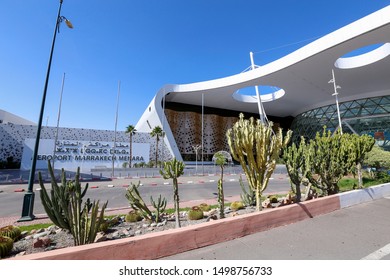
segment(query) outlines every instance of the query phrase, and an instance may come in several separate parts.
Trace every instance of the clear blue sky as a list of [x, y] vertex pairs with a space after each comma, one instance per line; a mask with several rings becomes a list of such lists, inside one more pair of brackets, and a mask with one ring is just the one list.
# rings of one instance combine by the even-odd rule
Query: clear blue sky
[[[114, 0], [110, 1], [94, 0], [64, 0], [62, 14], [72, 21], [74, 29], [68, 29], [63, 22], [57, 36], [47, 96], [43, 125], [56, 126], [62, 75], [66, 73], [61, 114], [60, 126], [77, 128], [114, 129], [118, 81], [122, 81], [117, 130], [124, 130], [129, 123], [135, 125], [157, 91], [165, 84], [183, 84], [219, 78], [239, 73], [250, 65], [249, 51], [254, 51], [256, 64], [261, 65], [281, 57], [306, 44], [341, 27], [390, 4], [390, 1], [374, 0], [285, 1], [235, 0]], [[0, 0], [0, 108], [35, 122], [38, 118], [52, 39], [59, 4], [59, 0]]]

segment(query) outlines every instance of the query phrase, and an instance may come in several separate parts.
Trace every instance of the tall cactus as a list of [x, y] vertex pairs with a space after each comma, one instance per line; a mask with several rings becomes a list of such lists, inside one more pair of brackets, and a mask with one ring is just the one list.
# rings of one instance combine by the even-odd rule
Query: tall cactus
[[354, 146], [349, 144], [350, 138], [349, 134], [340, 134], [338, 130], [333, 136], [329, 130], [327, 131], [325, 127], [322, 133], [323, 134], [317, 133], [315, 139], [310, 140], [309, 151], [311, 159], [311, 170], [307, 175], [309, 182], [323, 191], [324, 195], [330, 195], [338, 193], [339, 191], [338, 183], [341, 178], [349, 172], [354, 165], [353, 156], [351, 156]]
[[83, 199], [88, 188], [88, 183], [83, 190], [79, 181], [80, 173], [80, 168], [77, 169], [76, 175], [74, 181], [67, 181], [64, 170], [62, 170], [62, 184], [58, 185], [55, 178], [51, 165], [49, 160], [48, 165], [49, 172], [51, 176], [52, 189], [49, 197], [43, 182], [41, 174], [39, 172], [39, 180], [41, 187], [40, 197], [45, 210], [52, 222], [61, 228], [69, 230], [73, 236], [75, 245], [79, 245], [93, 243], [100, 225], [104, 220], [104, 211], [108, 202], [103, 205], [99, 216], [99, 201], [91, 203], [89, 198], [82, 206]]
[[95, 241], [96, 235], [101, 225], [104, 221], [104, 212], [108, 202], [104, 203], [101, 210], [99, 216], [99, 200], [91, 203], [89, 197], [82, 205], [81, 188], [80, 184], [70, 182], [69, 186], [70, 196], [68, 211], [68, 219], [69, 223], [70, 231], [74, 239], [75, 246], [93, 243]]
[[256, 210], [261, 211], [261, 194], [266, 188], [270, 178], [276, 166], [276, 161], [278, 158], [282, 148], [286, 147], [291, 137], [292, 131], [288, 131], [284, 138], [280, 127], [275, 134], [272, 128], [273, 123], [264, 124], [258, 120], [255, 122], [254, 118], [244, 119], [244, 115], [240, 114], [239, 120], [234, 124], [232, 128], [227, 131], [228, 142], [232, 156], [235, 160], [239, 161], [248, 180], [249, 185], [256, 193]]
[[218, 181], [218, 203], [220, 215], [220, 219], [225, 218], [224, 208], [224, 193], [223, 184], [224, 166], [226, 163], [226, 159], [223, 153], [219, 152], [218, 151], [215, 155], [215, 164], [221, 167], [221, 175], [219, 180]]
[[[53, 223], [59, 227], [68, 230], [70, 230], [68, 218], [69, 215], [68, 208], [70, 200], [70, 188], [73, 188], [73, 184], [71, 181], [67, 181], [66, 176], [64, 169], [62, 169], [61, 178], [61, 184], [59, 185], [56, 180], [50, 161], [48, 161], [48, 169], [51, 179], [51, 184], [50, 197], [47, 190], [45, 186], [40, 171], [38, 174], [39, 183], [41, 187], [40, 196], [43, 206], [48, 216]], [[80, 170], [78, 167], [75, 177], [75, 184], [80, 186], [79, 180], [80, 174]], [[81, 200], [85, 195], [88, 188], [88, 184], [87, 184], [82, 192], [80, 188], [80, 192]]]
[[362, 173], [362, 165], [367, 153], [371, 151], [375, 143], [375, 139], [371, 136], [365, 134], [361, 135], [358, 135], [354, 134], [350, 136], [350, 141], [347, 142], [351, 145], [353, 145], [351, 153], [351, 155], [356, 166], [357, 173], [358, 177], [358, 188], [363, 188]]
[[171, 161], [165, 162], [164, 161], [164, 166], [163, 170], [160, 170], [160, 174], [162, 175], [164, 179], [173, 179], [173, 188], [174, 202], [175, 214], [176, 228], [180, 228], [179, 205], [178, 179], [180, 176], [184, 174], [184, 163], [180, 161], [179, 161], [175, 158], [174, 157]]
[[299, 146], [294, 143], [288, 147], [283, 150], [283, 157], [290, 180], [291, 186], [293, 191], [296, 195], [296, 201], [299, 202], [301, 201], [301, 190], [300, 186], [301, 186], [303, 180], [305, 180], [309, 171], [311, 166], [310, 163], [311, 157], [310, 159], [310, 154], [308, 150], [308, 146], [305, 141], [305, 140], [302, 136]]

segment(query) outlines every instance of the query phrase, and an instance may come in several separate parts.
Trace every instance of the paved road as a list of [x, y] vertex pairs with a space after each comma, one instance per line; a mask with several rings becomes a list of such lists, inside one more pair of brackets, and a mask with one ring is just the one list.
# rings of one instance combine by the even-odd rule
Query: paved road
[[[87, 193], [87, 197], [91, 198], [91, 200], [109, 201], [108, 208], [128, 207], [129, 205], [125, 197], [126, 187], [133, 183], [137, 183], [140, 181], [144, 185], [140, 187], [140, 192], [145, 201], [149, 202], [150, 195], [157, 198], [160, 194], [168, 199], [168, 203], [172, 203], [173, 196], [172, 193], [172, 180], [163, 180], [165, 179], [161, 178], [144, 178], [122, 179], [114, 179], [113, 181], [97, 182], [89, 182], [90, 188]], [[220, 175], [211, 175], [209, 176], [183, 176], [179, 178], [180, 188], [179, 193], [181, 201], [200, 200], [214, 198], [217, 196], [217, 181]], [[15, 190], [22, 189], [28, 190], [26, 185], [0, 185], [0, 190], [4, 191], [0, 195], [0, 217], [19, 216], [21, 214], [24, 192], [15, 192]], [[290, 184], [286, 174], [275, 173], [264, 194], [279, 193], [287, 193], [290, 189]], [[242, 191], [239, 185], [239, 175], [235, 174], [231, 175], [225, 175], [224, 190], [226, 197], [239, 195]], [[45, 213], [41, 204], [38, 191], [35, 191], [35, 195], [34, 214], [43, 214]], [[34, 184], [34, 190], [38, 189], [40, 185]], [[51, 184], [45, 184], [49, 189]], [[246, 184], [245, 176], [243, 176], [244, 183]]]
[[164, 258], [174, 260], [251, 260], [358, 260], [362, 259], [385, 260], [390, 260], [390, 196], [375, 201], [358, 205], [286, 226], [276, 228], [230, 241]]

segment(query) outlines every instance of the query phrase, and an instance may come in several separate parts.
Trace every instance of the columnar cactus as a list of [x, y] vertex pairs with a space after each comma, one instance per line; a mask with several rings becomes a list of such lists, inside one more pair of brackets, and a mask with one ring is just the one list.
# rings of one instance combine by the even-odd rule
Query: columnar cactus
[[176, 228], [180, 228], [179, 205], [178, 181], [177, 179], [182, 175], [184, 174], [184, 163], [180, 161], [179, 161], [175, 158], [174, 157], [171, 161], [165, 162], [164, 161], [164, 166], [163, 170], [160, 170], [160, 174], [162, 175], [164, 179], [173, 179], [173, 184], [174, 202], [175, 214]]
[[51, 177], [52, 188], [50, 197], [43, 183], [41, 174], [39, 172], [39, 180], [41, 187], [40, 197], [45, 210], [52, 222], [61, 228], [69, 230], [73, 236], [75, 245], [80, 245], [94, 242], [96, 234], [104, 220], [104, 211], [108, 202], [105, 203], [99, 213], [99, 201], [91, 203], [89, 198], [82, 206], [83, 199], [88, 188], [88, 183], [83, 190], [79, 181], [80, 173], [80, 168], [77, 169], [76, 175], [74, 181], [67, 181], [64, 170], [62, 170], [62, 185], [58, 186], [49, 160], [48, 167]]
[[219, 208], [220, 218], [225, 218], [224, 208], [224, 199], [223, 180], [223, 176], [224, 166], [226, 163], [226, 159], [223, 153], [219, 152], [218, 151], [215, 155], [216, 161], [215, 159], [215, 164], [221, 167], [221, 175], [219, 180], [218, 181], [218, 204]]
[[338, 183], [341, 178], [349, 172], [354, 165], [353, 157], [350, 156], [353, 150], [353, 145], [350, 145], [349, 140], [349, 134], [341, 134], [337, 131], [333, 136], [325, 127], [322, 133], [323, 134], [317, 133], [315, 138], [310, 141], [309, 147], [311, 171], [307, 173], [308, 180], [312, 184], [323, 191], [324, 195], [330, 195], [338, 193], [339, 191]]
[[352, 149], [350, 156], [352, 157], [356, 167], [358, 178], [358, 188], [363, 188], [362, 173], [362, 165], [367, 153], [371, 151], [375, 143], [375, 139], [372, 137], [368, 135], [364, 134], [359, 136], [360, 135], [352, 134], [354, 135], [350, 135], [350, 141], [348, 141], [348, 144], [353, 146]]
[[166, 199], [161, 197], [161, 195], [160, 195], [156, 203], [156, 200], [155, 202], [152, 196], [150, 197], [151, 203], [155, 209], [154, 217], [155, 223], [160, 222], [160, 216], [163, 211], [164, 213], [167, 204], [167, 200]]
[[[67, 181], [66, 176], [64, 169], [62, 169], [61, 180], [61, 184], [59, 185], [56, 180], [50, 161], [48, 161], [48, 170], [51, 177], [51, 187], [50, 196], [45, 186], [40, 171], [38, 174], [39, 179], [39, 183], [41, 187], [40, 196], [43, 206], [48, 216], [53, 223], [59, 227], [65, 229], [70, 230], [68, 218], [68, 207], [70, 199], [70, 194], [69, 187], [73, 187], [73, 183]], [[79, 180], [80, 174], [80, 170], [78, 167], [75, 177], [75, 185], [80, 186]], [[81, 200], [85, 195], [88, 188], [88, 184], [87, 184], [82, 192], [80, 188], [80, 192]]]
[[301, 189], [300, 187], [303, 180], [305, 180], [310, 169], [311, 168], [310, 161], [311, 160], [309, 150], [304, 138], [301, 136], [301, 141], [298, 147], [295, 143], [283, 150], [283, 157], [290, 180], [292, 190], [296, 195], [296, 201], [299, 202], [301, 201]]
[[279, 157], [282, 148], [286, 147], [291, 137], [292, 131], [288, 131], [284, 138], [280, 127], [275, 133], [272, 128], [273, 123], [265, 124], [259, 120], [255, 121], [253, 117], [248, 120], [244, 119], [243, 114], [240, 114], [239, 121], [234, 124], [232, 128], [227, 131], [228, 142], [232, 156], [235, 160], [239, 161], [247, 177], [249, 185], [256, 193], [256, 210], [261, 211], [261, 194], [266, 188], [270, 178], [276, 166], [276, 161]]

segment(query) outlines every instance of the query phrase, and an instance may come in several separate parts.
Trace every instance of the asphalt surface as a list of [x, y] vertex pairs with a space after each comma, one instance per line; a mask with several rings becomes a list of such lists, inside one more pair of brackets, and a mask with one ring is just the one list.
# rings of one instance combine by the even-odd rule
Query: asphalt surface
[[390, 196], [381, 199], [347, 208], [310, 219], [233, 240], [171, 256], [163, 259], [180, 260], [299, 260], [359, 260], [363, 259], [378, 260], [390, 260]]
[[[168, 203], [172, 203], [173, 199], [172, 180], [165, 180], [154, 171], [150, 171], [151, 173], [144, 175], [152, 177], [141, 177], [137, 176], [129, 178], [116, 178], [109, 181], [96, 181], [88, 182], [89, 188], [86, 196], [93, 200], [108, 201], [108, 209], [112, 209], [129, 207], [129, 204], [125, 196], [126, 190], [131, 184], [138, 184], [139, 181], [142, 185], [139, 189], [142, 196], [148, 204], [151, 195], [156, 199], [160, 194], [167, 199]], [[210, 173], [215, 170], [210, 166], [207, 174], [203, 175], [184, 175], [179, 178], [179, 191], [180, 201], [200, 201], [209, 199], [213, 199], [217, 197], [217, 182], [220, 177], [217, 173]], [[22, 208], [24, 194], [27, 190], [27, 184], [0, 184], [0, 217], [20, 217]], [[264, 194], [287, 193], [290, 189], [290, 185], [288, 177], [280, 166], [273, 175]], [[247, 187], [246, 177], [238, 173], [230, 173], [226, 172], [224, 176], [224, 193], [226, 198], [238, 196], [242, 193], [239, 183], [240, 175]], [[45, 213], [39, 197], [40, 184], [34, 184], [33, 189], [35, 193], [34, 214], [37, 215]], [[51, 189], [51, 184], [46, 182], [45, 187]], [[81, 186], [85, 186], [87, 182], [83, 182]]]

